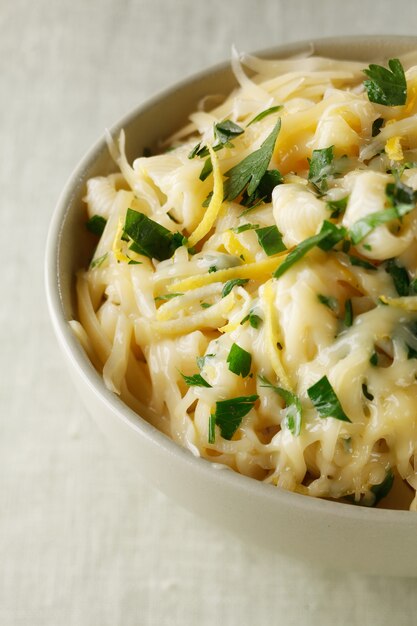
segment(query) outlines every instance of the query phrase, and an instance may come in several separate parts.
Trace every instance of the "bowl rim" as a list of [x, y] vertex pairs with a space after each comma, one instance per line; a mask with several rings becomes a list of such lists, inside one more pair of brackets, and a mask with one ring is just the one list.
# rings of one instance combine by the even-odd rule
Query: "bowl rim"
[[[317, 513], [335, 521], [339, 519], [360, 523], [369, 521], [378, 526], [395, 524], [399, 530], [416, 529], [417, 518], [407, 510], [367, 508], [304, 495], [269, 485], [233, 471], [226, 467], [220, 470], [210, 461], [196, 456], [175, 442], [131, 409], [116, 395], [107, 389], [101, 376], [96, 370], [71, 330], [65, 315], [58, 269], [63, 227], [69, 208], [69, 201], [80, 182], [82, 175], [96, 160], [106, 147], [104, 133], [84, 154], [69, 177], [59, 197], [51, 218], [46, 240], [44, 276], [47, 306], [56, 337], [68, 360], [95, 396], [109, 408], [116, 418], [129, 426], [135, 434], [145, 438], [152, 444], [163, 450], [167, 457], [174, 457], [189, 465], [190, 470], [204, 480], [218, 481], [220, 476], [229, 488], [240, 491], [245, 498], [251, 498], [253, 502], [266, 499], [274, 506], [288, 506], [300, 513]], [[340, 37], [313, 38], [272, 47], [251, 53], [265, 58], [273, 56], [280, 58], [296, 53], [312, 45], [333, 45], [341, 48], [349, 43], [374, 42], [383, 38], [391, 43], [413, 44], [417, 47], [417, 36], [385, 35], [353, 35]], [[110, 127], [110, 133], [114, 136], [124, 127], [158, 103], [195, 82], [230, 67], [230, 61], [224, 61], [197, 72], [157, 93], [125, 114]]]

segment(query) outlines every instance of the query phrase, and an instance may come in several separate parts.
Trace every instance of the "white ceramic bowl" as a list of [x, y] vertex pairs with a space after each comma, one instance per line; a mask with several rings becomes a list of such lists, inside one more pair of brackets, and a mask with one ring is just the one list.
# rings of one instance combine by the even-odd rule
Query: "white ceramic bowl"
[[[74, 273], [88, 263], [91, 252], [88, 248], [84, 214], [81, 209], [86, 180], [92, 176], [108, 173], [114, 169], [103, 138], [87, 154], [70, 178], [58, 202], [49, 231], [46, 258], [46, 283], [49, 308], [56, 334], [77, 387], [91, 414], [114, 447], [149, 481], [180, 504], [240, 536], [245, 541], [262, 544], [272, 551], [278, 551], [309, 562], [315, 565], [374, 573], [401, 575], [417, 575], [417, 514], [406, 511], [371, 509], [311, 498], [268, 486], [230, 471], [220, 471], [207, 461], [193, 457], [191, 453], [181, 448], [132, 411], [115, 395], [107, 389], [70, 330], [68, 322], [74, 315]], [[228, 63], [209, 70], [178, 85], [130, 113], [112, 129], [113, 134], [125, 128], [129, 159], [141, 154], [145, 146], [151, 146], [181, 126], [202, 96], [212, 93], [227, 93], [236, 85]], [[313, 41], [315, 53], [325, 56], [363, 60], [365, 67], [369, 61], [392, 57], [417, 47], [417, 37], [353, 37]], [[310, 42], [277, 47], [262, 54], [266, 57], [284, 57], [308, 49]]]

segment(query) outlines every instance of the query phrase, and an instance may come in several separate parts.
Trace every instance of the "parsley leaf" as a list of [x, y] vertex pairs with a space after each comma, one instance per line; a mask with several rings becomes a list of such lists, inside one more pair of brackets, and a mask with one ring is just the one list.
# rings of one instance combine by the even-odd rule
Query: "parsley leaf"
[[240, 204], [248, 208], [242, 215], [262, 202], [271, 202], [273, 189], [284, 181], [281, 173], [276, 169], [271, 170], [267, 170], [262, 177], [256, 190], [249, 196], [246, 190], [245, 192], [244, 190]]
[[336, 298], [323, 295], [324, 294], [318, 294], [317, 297], [320, 302], [331, 310], [336, 311], [338, 307], [338, 302]]
[[255, 224], [247, 223], [242, 225], [231, 229], [234, 233], [238, 234], [246, 231], [249, 230], [255, 229], [255, 230], [259, 228], [259, 224]]
[[393, 485], [394, 479], [394, 475], [391, 469], [389, 469], [383, 481], [380, 483], [371, 487], [371, 491], [374, 495], [375, 499], [373, 503], [373, 506], [377, 505], [381, 499], [387, 496], [391, 489]]
[[244, 133], [244, 129], [230, 120], [225, 120], [225, 121], [215, 124], [214, 128], [214, 132], [215, 136], [221, 145], [226, 145], [230, 143], [230, 140]]
[[180, 372], [181, 375], [184, 380], [188, 386], [199, 386], [209, 388], [213, 387], [199, 374], [195, 374], [191, 376], [187, 376]]
[[278, 278], [284, 274], [287, 270], [309, 252], [313, 247], [318, 246], [325, 251], [329, 250], [345, 237], [346, 233], [346, 229], [342, 227], [338, 228], [330, 222], [325, 220], [319, 233], [306, 239], [296, 246], [288, 255], [274, 273], [274, 278]]
[[155, 302], [162, 301], [167, 301], [175, 297], [185, 295], [182, 293], [177, 292], [179, 293], [171, 293], [158, 296], [154, 298]]
[[385, 268], [386, 272], [390, 275], [394, 283], [395, 288], [397, 292], [400, 297], [404, 296], [408, 296], [410, 293], [410, 279], [407, 271], [405, 267], [398, 265], [395, 259], [390, 259], [387, 263]]
[[357, 257], [353, 255], [348, 255], [348, 257], [350, 261], [352, 266], [356, 266], [361, 267], [365, 269], [376, 271], [377, 267], [371, 263], [359, 257]]
[[362, 70], [369, 79], [364, 81], [364, 85], [370, 101], [379, 104], [387, 106], [405, 105], [407, 97], [407, 85], [403, 67], [399, 59], [394, 58], [388, 61], [388, 69], [382, 66], [370, 63], [369, 68]]
[[306, 391], [321, 418], [333, 417], [334, 418], [342, 421], [351, 422], [345, 413], [336, 394], [331, 385], [326, 375], [324, 376]]
[[245, 190], [250, 197], [257, 188], [266, 171], [272, 156], [277, 138], [281, 125], [281, 120], [279, 119], [270, 134], [261, 145], [260, 148], [249, 155], [239, 163], [225, 173], [227, 180], [224, 185], [224, 200], [232, 201], [236, 198]]
[[259, 376], [259, 379], [264, 383], [260, 386], [270, 388], [281, 397], [282, 397], [286, 405], [287, 409], [285, 421], [287, 427], [293, 435], [297, 436], [300, 434], [302, 422], [302, 408], [300, 400], [298, 396], [292, 392], [280, 387], [273, 385], [265, 376]]
[[354, 223], [349, 232], [352, 243], [355, 245], [361, 242], [372, 230], [381, 225], [402, 217], [414, 209], [416, 204], [417, 196], [417, 192], [398, 180], [393, 183], [386, 184], [386, 195], [390, 205], [389, 208], [369, 214]]
[[353, 314], [352, 303], [351, 299], [347, 299], [345, 302], [344, 324], [347, 328], [348, 327], [352, 326], [353, 320]]
[[130, 249], [149, 258], [154, 258], [160, 261], [170, 258], [176, 249], [182, 245], [183, 236], [179, 233], [173, 233], [148, 217], [144, 214], [128, 208], [124, 228], [124, 232], [133, 240]]
[[229, 370], [235, 374], [244, 377], [248, 376], [250, 371], [252, 358], [250, 353], [245, 350], [239, 346], [234, 342], [227, 357], [227, 362], [229, 366]]
[[249, 321], [250, 326], [256, 329], [257, 329], [262, 322], [263, 321], [261, 317], [255, 314], [251, 311], [250, 311], [248, 315], [247, 315], [241, 320], [240, 325], [242, 325], [248, 321]]
[[333, 173], [334, 146], [330, 146], [330, 147], [322, 149], [313, 150], [311, 159], [308, 159], [309, 165], [309, 169], [308, 180], [314, 184], [322, 192], [327, 191], [327, 177]]
[[232, 290], [235, 286], [242, 286], [246, 284], [249, 280], [250, 279], [245, 279], [235, 278], [237, 279], [232, 279], [226, 282], [223, 288], [222, 293], [222, 298], [226, 297]]
[[374, 137], [378, 135], [381, 131], [381, 129], [384, 123], [384, 119], [382, 117], [375, 119], [372, 125], [372, 137]]
[[209, 418], [208, 431], [208, 443], [210, 444], [214, 444], [215, 442], [215, 426], [216, 422], [214, 414], [210, 414]]
[[103, 256], [98, 257], [91, 261], [89, 268], [92, 269], [98, 267], [100, 267], [105, 260], [106, 260], [108, 256], [108, 252], [107, 252], [102, 255]]
[[230, 440], [240, 425], [244, 416], [252, 409], [259, 396], [255, 394], [250, 396], [242, 396], [216, 402], [216, 410], [214, 416], [215, 423], [220, 427], [221, 435], [224, 439]]
[[283, 107], [282, 105], [278, 105], [269, 108], [263, 111], [254, 117], [247, 125], [247, 127], [255, 123], [276, 112], [280, 111]]
[[256, 233], [259, 243], [267, 255], [271, 256], [280, 252], [287, 249], [282, 240], [282, 236], [277, 227], [274, 225], [266, 227], [257, 229]]
[[98, 236], [101, 236], [103, 232], [107, 222], [107, 220], [101, 216], [96, 214], [91, 217], [86, 223], [87, 229], [92, 233]]
[[326, 201], [326, 208], [331, 211], [330, 218], [338, 218], [344, 213], [346, 209], [349, 195], [338, 200], [334, 200]]
[[202, 181], [206, 180], [206, 179], [211, 173], [213, 169], [211, 158], [212, 157], [208, 157], [205, 162], [198, 178]]
[[211, 353], [200, 357], [196, 357], [196, 360], [198, 368], [201, 370], [204, 368], [206, 361], [206, 360], [215, 356], [216, 355]]

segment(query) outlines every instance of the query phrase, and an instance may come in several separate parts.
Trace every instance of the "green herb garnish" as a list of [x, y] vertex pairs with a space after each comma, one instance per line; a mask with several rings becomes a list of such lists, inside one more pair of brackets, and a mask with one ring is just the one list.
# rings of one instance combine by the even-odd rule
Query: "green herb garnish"
[[247, 223], [242, 225], [231, 229], [234, 233], [238, 234], [244, 232], [248, 230], [258, 229], [259, 228], [259, 224], [255, 224]]
[[253, 395], [249, 396], [242, 396], [216, 402], [216, 410], [214, 416], [215, 423], [220, 427], [221, 435], [224, 439], [230, 440], [240, 425], [244, 416], [253, 408], [255, 403], [259, 397], [258, 395]]
[[331, 310], [336, 311], [338, 307], [338, 302], [336, 298], [323, 295], [324, 294], [318, 294], [317, 297], [320, 302]]
[[274, 225], [266, 227], [257, 229], [256, 233], [259, 243], [267, 255], [271, 256], [280, 252], [287, 249], [282, 240], [282, 236], [277, 227]]
[[235, 374], [244, 377], [248, 376], [250, 371], [252, 358], [250, 353], [245, 350], [239, 346], [234, 342], [227, 357], [227, 361], [229, 368], [229, 370]]
[[208, 157], [205, 162], [198, 178], [202, 181], [206, 180], [206, 179], [211, 173], [213, 169], [212, 164], [211, 157]]
[[345, 301], [345, 305], [344, 324], [347, 328], [348, 327], [352, 326], [353, 321], [353, 317], [352, 302], [350, 298]]
[[331, 147], [321, 149], [313, 150], [311, 159], [308, 159], [309, 165], [309, 169], [308, 180], [316, 186], [321, 192], [325, 192], [328, 188], [327, 181], [327, 177], [332, 174], [334, 170], [333, 166], [334, 154], [334, 146], [329, 146]]
[[381, 499], [387, 496], [391, 489], [393, 485], [394, 479], [394, 475], [391, 469], [389, 469], [383, 481], [380, 483], [371, 487], [371, 492], [374, 494], [375, 498], [373, 506], [377, 505]]
[[270, 134], [261, 145], [259, 149], [255, 151], [225, 173], [227, 180], [224, 185], [224, 200], [232, 201], [236, 198], [245, 190], [249, 197], [254, 193], [266, 171], [272, 156], [277, 138], [281, 125], [281, 120], [279, 119]]
[[378, 356], [377, 352], [374, 351], [369, 359], [369, 363], [374, 367], [378, 365]]
[[349, 195], [338, 200], [334, 200], [326, 201], [326, 208], [331, 211], [330, 218], [338, 218], [344, 213], [346, 209]]
[[204, 368], [206, 360], [215, 356], [215, 354], [207, 354], [207, 355], [200, 357], [196, 357], [196, 359], [197, 365], [200, 370], [200, 371]]
[[255, 123], [276, 112], [280, 111], [283, 107], [282, 105], [278, 105], [269, 108], [263, 111], [254, 117], [247, 125], [247, 127]]
[[103, 232], [107, 222], [107, 220], [101, 216], [96, 214], [91, 217], [86, 223], [87, 229], [92, 233], [98, 236], [101, 236]]
[[362, 390], [363, 394], [369, 401], [373, 401], [374, 397], [374, 395], [369, 392], [368, 387], [366, 383], [363, 383], [362, 386]]
[[211, 307], [212, 306], [211, 304], [206, 302], [203, 302], [200, 304], [201, 308], [206, 309]]
[[387, 262], [385, 270], [391, 277], [398, 295], [401, 297], [409, 295], [410, 291], [410, 279], [407, 271], [405, 267], [398, 265], [395, 259], [391, 259]]
[[372, 137], [374, 137], [378, 135], [381, 131], [381, 129], [384, 123], [384, 119], [382, 117], [375, 119], [372, 125]]
[[302, 422], [302, 408], [300, 400], [296, 394], [281, 387], [273, 385], [265, 376], [258, 376], [262, 383], [261, 387], [265, 387], [270, 388], [281, 397], [282, 397], [287, 407], [287, 411], [285, 421], [287, 427], [293, 435], [297, 436], [300, 434]]
[[350, 261], [352, 266], [357, 266], [366, 269], [374, 271], [377, 270], [377, 267], [371, 263], [361, 258], [357, 257], [353, 255], [348, 255], [348, 257]]
[[317, 246], [326, 251], [328, 251], [344, 238], [346, 234], [346, 229], [342, 227], [339, 228], [331, 223], [325, 220], [319, 233], [306, 239], [296, 246], [288, 255], [283, 262], [277, 269], [274, 274], [275, 279], [281, 276], [293, 265], [309, 252], [313, 248]]
[[406, 104], [407, 94], [407, 86], [406, 79], [403, 67], [399, 59], [394, 58], [388, 61], [388, 69], [382, 66], [370, 63], [369, 68], [362, 70], [370, 80], [364, 80], [364, 85], [368, 95], [369, 100], [374, 103], [381, 104], [387, 106], [397, 106]]
[[179, 233], [173, 233], [148, 217], [144, 214], [128, 208], [124, 228], [124, 232], [133, 240], [130, 249], [149, 258], [154, 258], [160, 261], [170, 258], [173, 254], [175, 249], [183, 245], [183, 236]]
[[411, 188], [397, 180], [393, 183], [386, 184], [386, 195], [389, 202], [389, 208], [369, 214], [363, 218], [354, 223], [349, 232], [352, 243], [355, 245], [359, 243], [371, 232], [377, 227], [381, 225], [402, 217], [414, 209], [416, 204], [417, 197], [417, 193]]
[[199, 386], [209, 388], [213, 387], [199, 374], [195, 374], [191, 376], [187, 376], [180, 372], [181, 375], [184, 380], [188, 386]]
[[248, 321], [249, 321], [250, 326], [256, 329], [257, 329], [262, 322], [263, 321], [261, 317], [255, 314], [251, 311], [250, 311], [248, 315], [247, 315], [241, 320], [240, 325], [242, 325]]
[[235, 286], [242, 286], [248, 283], [249, 279], [245, 279], [235, 278], [237, 279], [232, 279], [226, 282], [223, 288], [222, 293], [222, 298], [226, 297], [232, 290]]
[[244, 129], [235, 123], [230, 120], [225, 120], [225, 121], [218, 123], [214, 125], [214, 134], [220, 145], [228, 145], [232, 139], [244, 133]]
[[214, 414], [210, 414], [209, 418], [208, 429], [208, 443], [210, 444], [214, 444], [215, 442], [215, 429], [216, 419]]
[[100, 267], [107, 258], [108, 256], [108, 252], [107, 252], [103, 254], [103, 255], [92, 260], [90, 264], [90, 269], [93, 269], [97, 267]]
[[155, 302], [162, 301], [167, 301], [173, 298], [184, 295], [185, 294], [181, 293], [177, 292], [179, 293], [173, 293], [165, 294], [158, 296], [154, 298]]
[[321, 418], [325, 418], [332, 417], [341, 421], [352, 422], [345, 413], [336, 394], [331, 385], [326, 375], [324, 376], [306, 391], [318, 413]]
[[242, 215], [259, 205], [262, 202], [271, 202], [273, 189], [278, 185], [283, 183], [283, 179], [281, 174], [278, 170], [275, 169], [271, 170], [267, 170], [262, 177], [256, 190], [250, 195], [244, 190], [240, 204], [248, 208], [242, 213]]

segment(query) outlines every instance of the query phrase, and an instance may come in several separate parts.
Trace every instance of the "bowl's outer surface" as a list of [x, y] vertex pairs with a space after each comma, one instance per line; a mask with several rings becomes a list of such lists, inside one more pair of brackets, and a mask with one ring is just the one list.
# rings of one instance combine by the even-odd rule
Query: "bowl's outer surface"
[[[92, 415], [113, 446], [148, 480], [180, 504], [248, 541], [317, 565], [373, 573], [400, 575], [417, 575], [417, 515], [406, 511], [374, 510], [325, 501], [283, 491], [239, 475], [226, 469], [222, 470], [182, 449], [133, 412], [108, 390], [72, 334], [67, 322], [74, 317], [74, 273], [88, 263], [89, 257], [82, 200], [87, 178], [115, 170], [103, 138], [89, 152], [72, 175], [58, 202], [49, 231], [46, 258], [46, 282], [48, 303], [55, 331], [79, 391]], [[228, 63], [207, 71], [171, 89], [129, 114], [111, 130], [114, 135], [123, 127], [127, 137], [127, 151], [130, 158], [142, 154], [144, 147], [153, 145], [179, 128], [203, 96], [209, 94], [227, 94], [236, 84]], [[364, 67], [370, 62], [389, 58], [417, 48], [417, 38], [380, 36], [328, 39], [283, 46], [263, 52], [264, 57], [284, 57], [306, 51], [312, 43], [315, 53], [323, 56], [364, 60]]]

